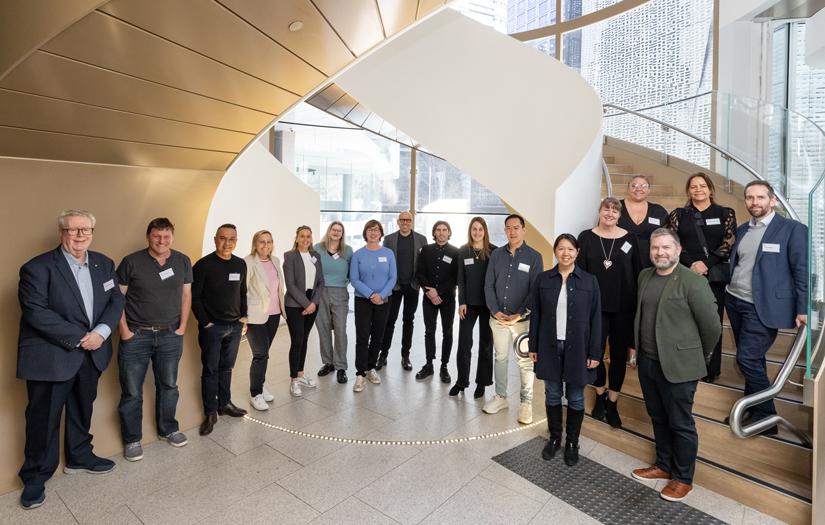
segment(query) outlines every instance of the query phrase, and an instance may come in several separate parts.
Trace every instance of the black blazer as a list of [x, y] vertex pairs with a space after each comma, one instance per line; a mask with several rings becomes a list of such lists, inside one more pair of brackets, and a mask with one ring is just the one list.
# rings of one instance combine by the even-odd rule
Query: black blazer
[[[22, 313], [20, 324], [17, 367], [17, 378], [38, 381], [66, 381], [75, 375], [82, 364], [86, 351], [78, 346], [82, 337], [98, 324], [105, 324], [115, 333], [125, 304], [125, 299], [117, 285], [118, 281], [113, 261], [99, 252], [87, 252], [90, 273], [94, 292], [93, 319], [88, 319], [79, 287], [60, 247], [33, 258], [21, 267], [18, 295]], [[112, 355], [112, 342], [109, 336], [98, 350], [91, 352], [95, 366], [101, 373], [107, 367]]]
[[315, 273], [314, 283], [310, 287], [313, 291], [311, 299], [306, 297], [306, 277], [303, 258], [297, 248], [284, 253], [283, 272], [286, 292], [284, 306], [295, 308], [307, 308], [311, 302], [319, 305], [324, 286], [323, 270], [320, 255], [312, 249], [308, 250], [310, 255], [314, 259]]
[[564, 361], [562, 365], [558, 352], [556, 318], [556, 309], [562, 282], [561, 275], [556, 267], [539, 275], [533, 289], [533, 308], [530, 318], [529, 341], [529, 352], [536, 352], [535, 374], [540, 379], [558, 382], [564, 381], [573, 385], [584, 386], [595, 380], [595, 369], [587, 369], [587, 359], [602, 361], [601, 340], [601, 310], [599, 286], [596, 277], [576, 266], [567, 279], [567, 318]]

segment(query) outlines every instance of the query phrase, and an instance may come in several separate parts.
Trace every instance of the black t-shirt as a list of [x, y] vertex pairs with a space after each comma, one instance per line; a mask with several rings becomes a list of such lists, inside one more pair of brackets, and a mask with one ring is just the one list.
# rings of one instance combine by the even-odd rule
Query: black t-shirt
[[655, 328], [658, 306], [663, 292], [672, 274], [662, 276], [656, 273], [654, 273], [645, 288], [641, 300], [641, 307], [639, 323], [639, 338], [640, 350], [648, 357], [658, 361], [658, 347], [656, 341], [656, 332]]
[[399, 233], [396, 248], [397, 280], [398, 284], [410, 284], [415, 273], [414, 260], [414, 236], [412, 232], [405, 237]]
[[[640, 256], [636, 236], [628, 231], [624, 236], [614, 239], [601, 238], [591, 230], [583, 230], [578, 239], [580, 252], [575, 263], [584, 270], [596, 276], [600, 290], [602, 311], [608, 313], [625, 312], [632, 316], [636, 306], [637, 277], [641, 269]], [[610, 260], [609, 265], [605, 265], [605, 260]]]
[[247, 316], [247, 267], [244, 260], [233, 255], [229, 260], [222, 259], [213, 252], [196, 262], [193, 268], [192, 309], [201, 326], [211, 323], [228, 323], [237, 321], [241, 318]]
[[160, 265], [157, 259], [151, 256], [147, 248], [125, 256], [117, 269], [119, 284], [127, 286], [125, 312], [127, 323], [130, 327], [166, 326], [177, 327], [180, 322], [183, 285], [193, 282], [193, 273], [190, 259], [179, 251], [172, 250], [164, 265]]
[[640, 224], [636, 224], [630, 216], [626, 207], [625, 200], [621, 200], [622, 212], [616, 225], [636, 235], [638, 243], [642, 268], [653, 266], [649, 256], [650, 246], [650, 236], [652, 232], [659, 228], [668, 226], [668, 213], [665, 208], [656, 203], [648, 202], [647, 214]]

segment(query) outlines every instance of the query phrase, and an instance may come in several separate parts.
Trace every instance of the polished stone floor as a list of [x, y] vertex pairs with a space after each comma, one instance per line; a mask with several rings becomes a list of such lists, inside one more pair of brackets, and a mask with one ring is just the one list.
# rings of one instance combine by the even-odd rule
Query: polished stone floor
[[[599, 523], [583, 513], [492, 460], [491, 458], [538, 436], [547, 436], [544, 424], [494, 439], [436, 446], [385, 446], [349, 444], [295, 436], [241, 419], [221, 418], [211, 436], [201, 438], [195, 429], [188, 429], [189, 444], [179, 450], [159, 441], [144, 446], [145, 459], [132, 464], [115, 455], [118, 469], [109, 475], [58, 475], [47, 484], [47, 500], [40, 509], [25, 511], [18, 504], [19, 490], [0, 496], [0, 524], [186, 524], [193, 523], [384, 524], [443, 523], [500, 524]], [[292, 398], [288, 391], [288, 332], [282, 325], [272, 349], [266, 385], [276, 398], [268, 412], [253, 411], [248, 403], [248, 372], [251, 354], [243, 342], [233, 378], [233, 401], [263, 421], [307, 432], [351, 438], [386, 440], [420, 440], [472, 436], [517, 427], [518, 369], [511, 361], [509, 391], [510, 409], [495, 415], [482, 414], [483, 401], [465, 397], [449, 398], [448, 387], [435, 378], [418, 383], [413, 375], [423, 363], [423, 325], [419, 313], [413, 351], [413, 372], [402, 371], [399, 355], [392, 355], [388, 367], [381, 372], [382, 385], [367, 384], [365, 392], [354, 394], [354, 328], [350, 325], [350, 383], [340, 386], [332, 375], [318, 379], [318, 389], [305, 389], [303, 398]], [[696, 487], [685, 503], [729, 524], [746, 525], [779, 522], [718, 494]], [[642, 462], [583, 437], [580, 451], [588, 458], [626, 476]], [[314, 330], [306, 370], [313, 376], [321, 364]], [[543, 384], [536, 380], [535, 419], [544, 417]], [[449, 370], [455, 375], [454, 357]]]

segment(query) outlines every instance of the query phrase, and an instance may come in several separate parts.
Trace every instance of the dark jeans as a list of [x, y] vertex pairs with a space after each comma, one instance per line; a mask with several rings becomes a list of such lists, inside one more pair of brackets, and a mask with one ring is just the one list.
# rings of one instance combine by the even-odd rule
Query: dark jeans
[[[545, 393], [547, 406], [560, 406], [562, 403], [562, 397], [566, 397], [569, 409], [583, 411], [584, 409], [584, 385], [574, 385], [568, 382], [564, 382], [563, 376], [560, 381], [545, 380]], [[563, 375], [566, 345], [564, 340], [557, 340], [558, 366]]]
[[493, 384], [493, 354], [492, 333], [489, 322], [490, 313], [487, 306], [467, 305], [467, 311], [464, 319], [460, 321], [457, 357], [458, 376], [456, 385], [465, 388], [469, 386], [469, 379], [473, 341], [472, 332], [477, 320], [479, 328], [479, 345], [475, 384], [482, 386], [488, 386]]
[[402, 344], [401, 351], [402, 357], [408, 357], [412, 344], [412, 340], [414, 324], [414, 318], [418, 307], [419, 291], [412, 288], [411, 284], [401, 284], [400, 289], [393, 292], [389, 299], [388, 317], [380, 348], [383, 354], [388, 355], [392, 343], [395, 327], [402, 301], [404, 305], [402, 320], [403, 321], [402, 336]]
[[431, 364], [436, 357], [436, 331], [437, 319], [440, 312], [441, 320], [442, 335], [441, 354], [441, 364], [446, 366], [449, 362], [453, 343], [453, 325], [456, 309], [456, 304], [454, 298], [443, 301], [438, 305], [434, 305], [426, 296], [423, 300], [423, 317], [425, 325], [425, 346], [427, 362]]
[[[721, 375], [721, 352], [722, 338], [720, 337], [715, 346], [708, 366], [708, 377], [715, 379]], [[719, 319], [721, 324], [723, 320], [723, 313], [725, 309], [725, 291], [726, 283], [709, 283], [717, 304], [717, 308]]]
[[252, 397], [262, 394], [269, 357], [269, 351], [280, 322], [280, 314], [269, 315], [266, 323], [260, 324], [247, 324], [247, 337], [253, 357], [250, 369], [250, 393]]
[[96, 397], [100, 373], [95, 366], [90, 352], [85, 351], [86, 355], [80, 368], [74, 377], [62, 382], [40, 381], [27, 381], [28, 405], [25, 412], [26, 424], [26, 436], [24, 452], [24, 462], [19, 472], [19, 476], [25, 485], [44, 485], [56, 470], [59, 462], [59, 441], [61, 417], [65, 405], [66, 417], [64, 440], [64, 451], [67, 465], [87, 465], [93, 457], [91, 440], [93, 436], [89, 432], [91, 422], [93, 403]]
[[368, 370], [374, 369], [377, 361], [381, 343], [387, 323], [387, 319], [390, 312], [390, 304], [376, 305], [366, 298], [356, 297], [354, 309], [356, 333], [356, 365], [357, 375], [364, 376]]
[[[771, 383], [768, 378], [765, 356], [777, 337], [777, 330], [764, 326], [759, 319], [754, 305], [726, 293], [726, 308], [733, 332], [736, 346], [736, 361], [745, 379], [745, 386], [744, 395], [749, 395], [769, 388]], [[752, 407], [752, 419], [757, 421], [776, 413], [774, 402], [770, 400]]]
[[627, 312], [602, 312], [602, 343], [601, 348], [603, 356], [609, 340], [609, 347], [610, 365], [607, 371], [603, 359], [596, 368], [596, 379], [593, 384], [597, 387], [603, 387], [607, 384], [609, 389], [615, 392], [620, 392], [626, 375], [626, 364], [628, 356], [628, 349], [633, 343], [634, 331], [634, 311]]
[[177, 383], [178, 367], [182, 352], [183, 337], [176, 334], [171, 330], [156, 331], [136, 329], [132, 338], [120, 342], [118, 353], [119, 376], [121, 389], [121, 397], [118, 409], [120, 417], [122, 436], [124, 443], [139, 442], [142, 438], [143, 394], [143, 386], [150, 360], [152, 364], [155, 386], [155, 416], [158, 435], [166, 436], [179, 430], [179, 424], [175, 417], [179, 394]]
[[698, 448], [698, 437], [692, 412], [694, 397], [697, 386], [697, 380], [681, 383], [669, 383], [665, 377], [658, 361], [651, 359], [640, 353], [638, 357], [638, 375], [647, 411], [651, 419], [654, 433], [656, 453], [656, 466], [671, 474], [671, 478], [688, 484], [692, 484]]
[[205, 415], [216, 414], [218, 407], [226, 406], [231, 400], [231, 384], [232, 370], [236, 360], [242, 333], [243, 324], [237, 321], [229, 323], [216, 323], [209, 327], [199, 326], [198, 340], [202, 352], [201, 359], [203, 367], [202, 374], [202, 397]]
[[290, 377], [294, 379], [298, 377], [298, 372], [303, 372], [306, 358], [309, 334], [314, 324], [317, 313], [317, 308], [314, 313], [307, 315], [302, 315], [303, 307], [286, 307], [286, 317], [287, 325], [290, 336], [289, 363], [290, 369]]

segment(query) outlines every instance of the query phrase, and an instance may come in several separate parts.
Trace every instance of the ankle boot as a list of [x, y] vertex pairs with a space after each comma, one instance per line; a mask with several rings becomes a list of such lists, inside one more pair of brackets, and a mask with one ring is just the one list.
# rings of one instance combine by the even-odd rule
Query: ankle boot
[[606, 409], [605, 405], [605, 401], [607, 398], [607, 390], [604, 393], [600, 395], [597, 393], [594, 406], [590, 415], [595, 419], [602, 422], [605, 418]]
[[610, 400], [606, 395], [605, 397], [605, 416], [608, 423], [611, 427], [616, 428], [620, 428], [622, 424], [617, 408], [618, 398], [615, 402]]
[[551, 460], [555, 454], [561, 447], [562, 429], [562, 421], [563, 417], [561, 405], [552, 406], [548, 405], [546, 407], [547, 412], [548, 428], [550, 435], [549, 440], [542, 452], [542, 458], [546, 460]]
[[572, 467], [578, 463], [579, 459], [579, 438], [584, 414], [584, 410], [575, 410], [568, 408], [567, 412], [566, 435], [567, 433], [564, 454], [565, 464]]

